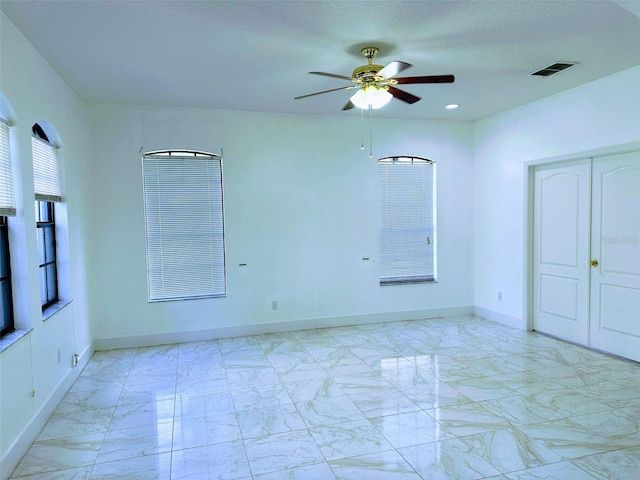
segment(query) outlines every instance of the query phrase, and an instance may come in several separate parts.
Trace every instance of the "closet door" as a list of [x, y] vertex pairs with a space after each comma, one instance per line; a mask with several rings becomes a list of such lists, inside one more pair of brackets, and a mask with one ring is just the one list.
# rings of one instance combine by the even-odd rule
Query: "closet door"
[[591, 162], [588, 159], [536, 167], [534, 181], [534, 194], [533, 311], [534, 329], [572, 342], [588, 345], [589, 338], [589, 253]]
[[592, 346], [609, 352], [640, 361], [640, 152], [629, 153], [598, 158], [593, 160], [591, 262], [598, 264], [591, 267], [591, 312], [590, 329]]

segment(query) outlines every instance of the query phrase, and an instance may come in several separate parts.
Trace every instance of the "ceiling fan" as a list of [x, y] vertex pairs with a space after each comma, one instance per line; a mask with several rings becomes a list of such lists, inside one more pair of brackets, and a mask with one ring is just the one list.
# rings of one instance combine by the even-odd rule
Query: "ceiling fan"
[[393, 78], [400, 72], [412, 66], [408, 63], [400, 61], [393, 61], [385, 66], [373, 64], [373, 60], [379, 52], [378, 47], [365, 47], [360, 51], [369, 64], [355, 68], [351, 77], [342, 75], [322, 72], [308, 72], [311, 74], [320, 75], [349, 81], [354, 84], [295, 97], [295, 99], [299, 99], [340, 90], [358, 89], [342, 110], [348, 110], [355, 107], [364, 108], [379, 108], [387, 103], [392, 98], [396, 98], [407, 103], [412, 104], [420, 100], [420, 98], [410, 93], [395, 87], [397, 84], [454, 83], [454, 75], [441, 75], [406, 77]]

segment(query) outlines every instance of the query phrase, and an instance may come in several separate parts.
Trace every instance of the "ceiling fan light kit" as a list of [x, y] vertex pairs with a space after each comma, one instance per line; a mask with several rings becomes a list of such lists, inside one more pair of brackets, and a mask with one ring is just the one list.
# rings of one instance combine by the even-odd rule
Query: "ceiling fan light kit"
[[359, 89], [349, 100], [357, 107], [363, 109], [371, 108], [378, 109], [387, 104], [394, 96], [385, 88], [370, 84]]
[[350, 81], [354, 84], [295, 97], [295, 99], [299, 99], [340, 90], [358, 89], [342, 110], [349, 110], [355, 106], [362, 109], [376, 109], [386, 105], [393, 97], [409, 104], [416, 103], [421, 98], [394, 86], [400, 84], [452, 83], [455, 79], [453, 75], [441, 75], [406, 77], [395, 77], [399, 73], [413, 65], [400, 61], [393, 61], [385, 66], [374, 64], [373, 61], [379, 51], [378, 47], [371, 46], [362, 48], [361, 53], [367, 61], [366, 65], [360, 66], [353, 70], [351, 77], [343, 75], [321, 72], [308, 72], [312, 74], [319, 75]]

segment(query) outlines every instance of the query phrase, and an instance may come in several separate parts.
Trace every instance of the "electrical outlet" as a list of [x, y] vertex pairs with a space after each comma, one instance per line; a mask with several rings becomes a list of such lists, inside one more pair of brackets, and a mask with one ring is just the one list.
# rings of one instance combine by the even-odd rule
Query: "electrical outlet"
[[272, 306], [272, 310], [277, 310], [278, 308], [278, 302], [277, 300], [273, 300], [271, 306]]
[[498, 301], [502, 301], [503, 300], [503, 296], [502, 292], [499, 291], [498, 294]]
[[57, 363], [60, 364], [61, 360], [61, 350], [59, 347], [57, 350]]

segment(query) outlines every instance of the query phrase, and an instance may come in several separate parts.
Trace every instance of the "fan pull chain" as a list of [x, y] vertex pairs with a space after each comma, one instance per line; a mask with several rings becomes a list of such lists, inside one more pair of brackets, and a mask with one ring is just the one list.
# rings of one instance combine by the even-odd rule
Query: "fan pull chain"
[[364, 150], [364, 111], [363, 109], [360, 109], [361, 113], [361, 144], [360, 149], [363, 150]]
[[[369, 112], [369, 157], [371, 158], [373, 157], [372, 144], [372, 108], [370, 104], [368, 108]], [[361, 145], [359, 149], [364, 150], [365, 146], [364, 145], [364, 132], [365, 128], [364, 119], [364, 109], [361, 109]]]
[[369, 107], [369, 126], [370, 128], [369, 137], [370, 149], [369, 156], [371, 159], [373, 155], [372, 150], [372, 108], [370, 104]]

